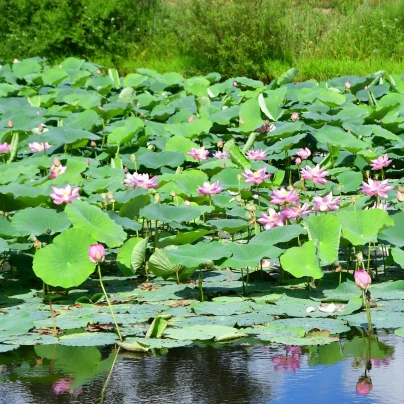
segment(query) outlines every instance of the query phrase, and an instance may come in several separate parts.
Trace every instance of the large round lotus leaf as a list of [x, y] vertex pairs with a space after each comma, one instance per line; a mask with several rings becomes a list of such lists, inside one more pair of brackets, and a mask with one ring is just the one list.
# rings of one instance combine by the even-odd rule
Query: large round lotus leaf
[[16, 213], [13, 217], [12, 223], [14, 227], [19, 231], [21, 235], [28, 235], [33, 234], [37, 236], [47, 233], [50, 234], [54, 234], [63, 231], [70, 227], [71, 223], [64, 212], [57, 213], [55, 210], [42, 208], [43, 207], [37, 207], [33, 208], [27, 208]]
[[267, 244], [272, 245], [289, 241], [299, 236], [299, 235], [306, 234], [306, 230], [300, 225], [291, 225], [275, 227], [260, 233], [251, 239], [250, 244]]
[[1, 253], [8, 250], [9, 249], [8, 244], [3, 238], [0, 238], [0, 253]]
[[12, 345], [0, 344], [0, 353], [2, 353], [14, 350], [20, 347], [18, 346], [20, 345]]
[[144, 217], [150, 220], [157, 220], [166, 223], [176, 222], [178, 223], [183, 222], [187, 222], [193, 220], [197, 218], [201, 215], [201, 211], [197, 207], [189, 206], [175, 206], [156, 204], [151, 204], [153, 205], [148, 205], [140, 210], [140, 217]]
[[120, 245], [126, 240], [126, 234], [121, 226], [117, 225], [114, 221], [110, 219], [108, 215], [104, 213], [98, 208], [80, 200], [74, 200], [72, 203], [66, 206], [65, 211], [68, 217], [71, 221], [74, 227], [82, 230], [93, 236], [96, 241], [107, 244], [110, 247], [115, 247]]
[[399, 212], [390, 217], [394, 220], [394, 226], [391, 227], [384, 230], [379, 234], [378, 238], [384, 242], [394, 245], [398, 247], [404, 247], [404, 231], [403, 233], [404, 225], [404, 212]]
[[43, 136], [44, 142], [47, 141], [52, 145], [61, 144], [71, 144], [83, 139], [88, 140], [99, 140], [99, 137], [90, 132], [78, 129], [63, 127], [53, 127]]
[[275, 321], [277, 325], [282, 325], [294, 327], [303, 329], [306, 333], [312, 329], [327, 330], [332, 334], [337, 334], [351, 330], [347, 325], [345, 321], [337, 319], [323, 318], [289, 318], [287, 319], [283, 319]]
[[169, 320], [169, 325], [176, 327], [185, 327], [197, 325], [204, 325], [208, 324], [213, 325], [220, 325], [229, 327], [233, 327], [237, 324], [236, 316], [207, 316], [197, 315], [199, 316], [185, 317], [175, 317]]
[[243, 314], [247, 313], [252, 312], [252, 309], [248, 302], [236, 302], [232, 303], [214, 302], [195, 302], [191, 304], [191, 307], [195, 313], [195, 314], [200, 315], [228, 316], [239, 314]]
[[173, 264], [178, 264], [190, 267], [194, 267], [211, 260], [213, 261], [218, 260], [231, 255], [231, 251], [228, 245], [224, 245], [216, 241], [214, 241], [209, 243], [201, 242], [194, 245], [182, 245], [175, 249], [166, 250], [166, 254]]
[[299, 247], [293, 247], [287, 250], [286, 253], [281, 256], [280, 261], [283, 269], [289, 272], [294, 276], [298, 278], [306, 276], [312, 277], [315, 279], [321, 278], [324, 274], [319, 264], [318, 258], [316, 254], [315, 241], [310, 241]]
[[181, 328], [167, 328], [164, 334], [164, 336], [169, 338], [181, 340], [209, 340], [215, 338], [219, 338], [224, 337], [227, 335], [234, 335], [241, 334], [239, 330], [235, 329], [235, 328], [218, 325], [204, 324], [206, 325], [199, 325], [189, 326]]
[[329, 265], [333, 263], [338, 257], [338, 251], [340, 242], [341, 228], [338, 217], [329, 215], [324, 215], [322, 216], [310, 216], [307, 220], [308, 227], [310, 238], [315, 241], [315, 243], [318, 249], [318, 255], [320, 259], [324, 264]]
[[[132, 276], [138, 267], [138, 265], [136, 269], [132, 268], [131, 261], [132, 254], [135, 248], [140, 242], [144, 240], [144, 239], [137, 237], [133, 237], [128, 240], [124, 243], [120, 249], [116, 259], [117, 264], [123, 275], [128, 276]], [[143, 253], [141, 258], [140, 255], [138, 260], [142, 263], [144, 259], [144, 254], [145, 248], [143, 248]], [[146, 247], [147, 245], [147, 239], [146, 241]]]
[[282, 250], [276, 247], [270, 245], [262, 244], [244, 244], [230, 243], [230, 249], [233, 255], [221, 264], [221, 268], [229, 267], [235, 269], [240, 269], [248, 267], [253, 267], [258, 266], [259, 262], [264, 258], [277, 258], [282, 252]]
[[4, 312], [7, 314], [1, 314], [0, 319], [0, 330], [5, 331], [5, 333], [1, 333], [2, 335], [6, 335], [10, 336], [18, 334], [24, 334], [28, 332], [32, 327], [33, 329], [34, 324], [28, 312], [24, 311], [16, 311], [12, 310], [14, 311], [10, 311]]
[[59, 345], [72, 346], [99, 346], [108, 345], [116, 343], [118, 339], [117, 335], [110, 333], [103, 333], [98, 332], [94, 333], [82, 333], [66, 335], [61, 337], [59, 341]]
[[351, 211], [341, 210], [336, 213], [340, 220], [341, 224], [343, 237], [349, 240], [354, 245], [363, 245], [368, 243], [377, 241], [378, 233], [394, 224], [393, 220], [386, 211], [379, 209], [371, 209], [367, 210], [363, 210]]
[[33, 263], [33, 269], [36, 275], [46, 283], [52, 286], [60, 286], [66, 288], [77, 286], [84, 282], [95, 269], [95, 265], [89, 260], [88, 251], [90, 244], [95, 244], [96, 240], [83, 230], [73, 228], [65, 231], [54, 239], [52, 244], [48, 245], [44, 248], [38, 250], [35, 255]]
[[271, 343], [272, 342], [280, 343], [286, 345], [306, 346], [315, 345], [326, 345], [335, 342], [339, 341], [339, 336], [331, 336], [328, 330], [322, 330], [318, 331], [314, 330], [307, 334], [304, 338], [291, 337], [285, 336], [276, 336], [270, 339]]

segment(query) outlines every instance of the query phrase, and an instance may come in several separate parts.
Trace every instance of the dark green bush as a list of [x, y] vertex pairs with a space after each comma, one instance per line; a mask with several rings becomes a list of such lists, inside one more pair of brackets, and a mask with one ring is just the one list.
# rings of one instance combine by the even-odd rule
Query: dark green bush
[[3, 39], [0, 43], [0, 59], [6, 59], [21, 58], [40, 55], [55, 60], [71, 55], [88, 59], [99, 60], [105, 60], [111, 63], [118, 64], [121, 59], [133, 57], [137, 47], [150, 32], [153, 25], [153, 20], [158, 13], [161, 0], [14, 0], [0, 0], [0, 29]]

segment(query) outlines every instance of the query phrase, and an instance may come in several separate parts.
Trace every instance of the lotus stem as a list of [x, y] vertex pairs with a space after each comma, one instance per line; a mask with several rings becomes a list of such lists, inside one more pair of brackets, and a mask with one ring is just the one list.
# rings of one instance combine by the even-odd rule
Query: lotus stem
[[200, 301], [203, 302], [204, 302], [203, 282], [203, 273], [201, 267], [200, 270], [198, 282], [198, 284], [200, 292]]
[[176, 271], [177, 284], [180, 284], [179, 273], [179, 271]]
[[56, 323], [55, 321], [54, 314], [52, 306], [52, 303], [51, 298], [49, 301], [51, 317], [53, 326], [53, 330], [54, 336], [57, 336], [58, 332], [57, 331]]
[[243, 294], [245, 297], [246, 293], [244, 279], [244, 277], [243, 268], [241, 268], [242, 284]]
[[370, 302], [368, 298], [366, 296], [366, 291], [363, 291], [364, 295], [366, 304], [366, 310], [368, 325], [368, 331], [369, 335], [371, 335], [373, 330], [372, 325], [371, 315], [370, 306]]
[[246, 283], [245, 290], [246, 293], [244, 294], [248, 295], [248, 291], [249, 275], [249, 267], [247, 267]]
[[105, 396], [105, 392], [111, 376], [114, 369], [115, 365], [118, 355], [119, 351], [120, 351], [120, 347], [118, 347], [117, 351], [116, 349], [115, 357], [108, 375], [102, 389], [101, 394], [101, 399], [100, 403], [103, 404], [104, 402]]
[[97, 265], [99, 277], [101, 287], [103, 291], [105, 297], [112, 316], [113, 318], [117, 333], [120, 340], [121, 341], [123, 341], [118, 324], [115, 317], [111, 304], [103, 284], [102, 279], [101, 269], [99, 264]]

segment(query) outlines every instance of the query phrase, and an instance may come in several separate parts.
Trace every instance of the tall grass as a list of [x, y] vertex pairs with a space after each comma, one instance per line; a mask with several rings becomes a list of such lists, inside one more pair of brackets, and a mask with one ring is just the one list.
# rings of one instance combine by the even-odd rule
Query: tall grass
[[0, 60], [9, 60], [37, 55], [46, 56], [55, 62], [68, 56], [76, 56], [118, 68], [123, 74], [140, 67], [147, 67], [162, 71], [181, 71], [185, 76], [217, 71], [225, 77], [243, 75], [268, 81], [283, 69], [293, 66], [300, 68], [299, 79], [328, 77], [341, 74], [363, 74], [382, 69], [397, 73], [404, 71], [404, 0], [111, 0], [105, 3], [99, 0], [1, 0], [0, 33], [4, 39], [0, 44]]

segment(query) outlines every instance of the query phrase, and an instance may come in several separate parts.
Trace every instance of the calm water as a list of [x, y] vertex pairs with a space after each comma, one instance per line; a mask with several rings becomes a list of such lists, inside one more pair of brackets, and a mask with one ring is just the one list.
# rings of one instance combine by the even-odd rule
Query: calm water
[[[269, 345], [251, 346], [199, 347], [171, 349], [167, 352], [155, 352], [158, 356], [129, 353], [120, 351], [118, 355], [110, 348], [84, 348], [53, 346], [32, 347], [28, 346], [9, 352], [0, 354], [0, 404], [58, 403], [133, 403], [196, 404], [290, 403], [403, 403], [404, 385], [404, 341], [388, 332], [379, 332], [372, 341], [361, 337], [361, 332], [357, 330], [341, 342], [322, 347], [298, 348], [288, 348]], [[368, 395], [361, 395], [356, 392], [358, 380], [364, 374], [367, 362], [372, 368], [366, 372], [372, 383], [371, 392], [369, 382], [362, 383], [359, 388], [363, 394], [369, 391]], [[116, 358], [108, 384], [105, 383]], [[105, 386], [103, 399], [102, 392]]]

